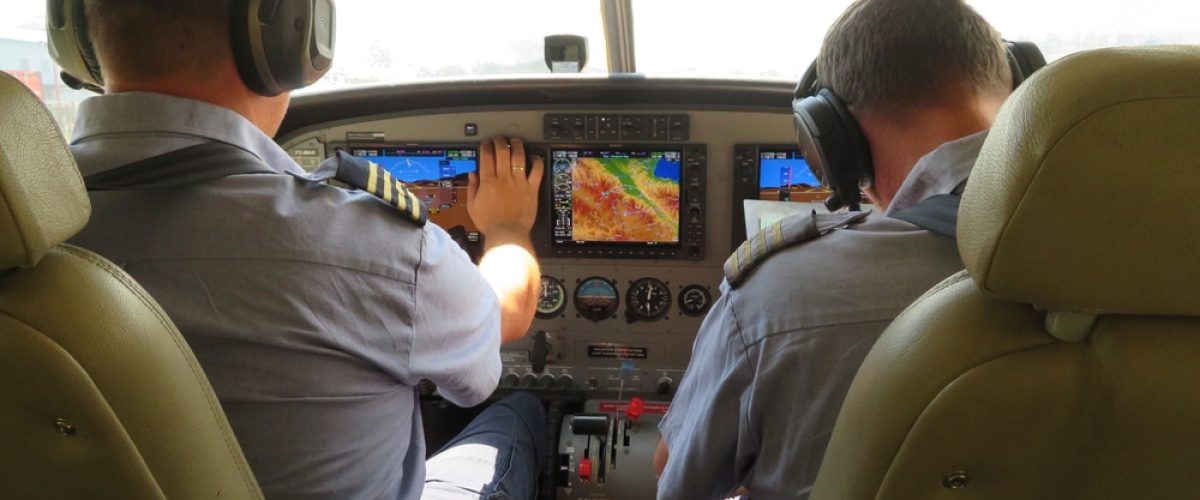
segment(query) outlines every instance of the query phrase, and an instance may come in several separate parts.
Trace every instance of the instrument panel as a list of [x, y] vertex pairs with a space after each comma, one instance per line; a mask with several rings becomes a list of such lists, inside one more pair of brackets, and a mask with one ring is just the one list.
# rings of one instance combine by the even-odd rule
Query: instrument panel
[[[465, 211], [466, 174], [477, 167], [478, 141], [497, 135], [523, 137], [529, 149], [547, 160], [538, 219], [532, 235], [544, 272], [535, 322], [525, 339], [503, 346], [504, 371], [500, 388], [599, 395], [618, 392], [668, 400], [688, 363], [696, 331], [718, 295], [723, 263], [738, 237], [732, 207], [745, 196], [735, 191], [739, 150], [746, 144], [785, 145], [793, 134], [788, 113], [755, 111], [586, 109], [456, 112], [386, 117], [324, 127], [292, 134], [282, 145], [306, 168], [315, 168], [318, 159], [338, 151], [374, 160], [408, 185], [430, 208], [432, 221], [446, 229], [477, 258], [481, 242]], [[763, 151], [788, 151], [784, 148], [764, 146]], [[631, 138], [613, 143], [610, 138]]]

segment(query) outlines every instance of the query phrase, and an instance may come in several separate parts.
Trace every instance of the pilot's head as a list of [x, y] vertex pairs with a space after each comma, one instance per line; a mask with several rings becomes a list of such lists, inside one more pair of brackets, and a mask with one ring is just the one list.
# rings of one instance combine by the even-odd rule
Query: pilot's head
[[860, 0], [853, 3], [829, 29], [815, 66], [822, 83], [834, 91], [848, 106], [869, 142], [876, 179], [868, 193], [880, 206], [886, 206], [918, 159], [944, 143], [989, 128], [1013, 86], [1004, 43], [996, 30], [963, 0]]
[[86, 0], [89, 33], [103, 73], [107, 92], [148, 91], [180, 96], [225, 106], [243, 115], [269, 135], [274, 135], [282, 121], [290, 97], [286, 92], [273, 97], [262, 96], [250, 89], [239, 75], [231, 37], [231, 0]]

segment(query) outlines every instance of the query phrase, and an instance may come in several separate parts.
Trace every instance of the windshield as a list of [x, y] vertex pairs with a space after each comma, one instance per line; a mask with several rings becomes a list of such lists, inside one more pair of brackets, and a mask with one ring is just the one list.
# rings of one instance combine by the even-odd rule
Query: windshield
[[[650, 74], [736, 76], [797, 80], [816, 56], [826, 31], [851, 1], [739, 0], [732, 2], [698, 2], [694, 0], [633, 0], [634, 10], [637, 70]], [[1007, 39], [1036, 42], [1049, 62], [1078, 51], [1111, 46], [1177, 43], [1200, 43], [1200, 2], [1182, 2], [1178, 0], [966, 0]]]
[[337, 2], [337, 27], [336, 56], [333, 69], [313, 90], [360, 83], [393, 82], [433, 78], [485, 75], [543, 74], [550, 73], [544, 61], [543, 38], [548, 35], [573, 34], [589, 38], [589, 62], [584, 72], [599, 73], [608, 72], [600, 4], [597, 0], [522, 0], [518, 2], [499, 2], [492, 0], [383, 1], [349, 0]]
[[[579, 34], [589, 39], [589, 62], [585, 72], [602, 74], [608, 71], [600, 0], [521, 0], [513, 3], [490, 0], [456, 0], [396, 1], [342, 0], [337, 3], [337, 53], [332, 70], [323, 80], [301, 92], [316, 92], [367, 83], [400, 83], [433, 78], [549, 73], [544, 63], [543, 37], [553, 34]], [[851, 0], [738, 0], [734, 2], [705, 2], [693, 0], [632, 0], [636, 67], [642, 74], [766, 78], [795, 81], [814, 58], [827, 29]], [[1037, 42], [1050, 61], [1074, 52], [1107, 46], [1176, 43], [1200, 43], [1200, 3], [1171, 0], [1135, 0], [1100, 0], [967, 0], [1007, 38]], [[0, 20], [0, 70], [16, 75], [44, 99], [69, 135], [79, 101], [92, 94], [69, 89], [62, 83], [45, 47], [45, 4], [38, 1], [10, 2]]]

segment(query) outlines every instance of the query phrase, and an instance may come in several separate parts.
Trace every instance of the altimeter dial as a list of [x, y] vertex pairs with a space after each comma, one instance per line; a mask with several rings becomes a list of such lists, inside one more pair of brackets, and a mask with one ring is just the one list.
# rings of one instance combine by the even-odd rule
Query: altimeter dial
[[668, 312], [672, 298], [671, 290], [666, 283], [655, 278], [640, 278], [631, 285], [626, 297], [628, 310], [635, 318], [647, 321], [652, 321], [661, 318]]

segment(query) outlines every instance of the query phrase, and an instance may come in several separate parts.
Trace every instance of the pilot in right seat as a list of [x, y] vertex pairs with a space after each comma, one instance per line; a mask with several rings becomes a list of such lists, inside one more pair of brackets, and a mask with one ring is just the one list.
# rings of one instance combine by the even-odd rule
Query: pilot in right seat
[[[541, 402], [529, 394], [517, 394], [487, 408], [458, 438], [428, 461], [416, 387], [423, 378], [435, 382], [442, 397], [461, 406], [475, 406], [491, 396], [500, 376], [500, 343], [523, 337], [533, 318], [540, 275], [528, 236], [536, 214], [542, 161], [535, 158], [529, 175], [521, 141], [491, 140], [481, 146], [479, 174], [470, 178], [468, 211], [488, 242], [479, 268], [426, 214], [413, 195], [363, 161], [339, 156], [338, 173], [363, 181], [362, 190], [343, 189], [313, 180], [272, 140], [287, 109], [290, 91], [316, 81], [332, 61], [332, 31], [318, 10], [333, 8], [332, 0], [253, 2], [230, 0], [62, 0], [58, 8], [87, 7], [67, 18], [90, 29], [62, 29], [80, 47], [94, 45], [99, 65], [74, 74], [105, 86], [107, 94], [83, 101], [71, 148], [92, 194], [92, 220], [74, 241], [118, 263], [162, 305], [191, 347], [215, 391], [266, 498], [299, 499], [535, 498], [539, 468], [549, 451]], [[279, 44], [250, 44], [249, 39], [284, 40]]]
[[962, 0], [858, 0], [830, 27], [815, 65], [815, 78], [801, 84], [795, 104], [802, 144], [810, 164], [836, 191], [833, 205], [856, 205], [860, 183], [874, 204], [887, 209], [882, 213], [853, 212], [819, 216], [795, 215], [761, 231], [728, 259], [722, 293], [699, 330], [688, 369], [660, 429], [662, 438], [655, 462], [660, 475], [658, 498], [688, 500], [720, 499], [745, 491], [754, 499], [806, 498], [814, 482], [839, 409], [860, 364], [882, 331], [903, 309], [931, 287], [963, 268], [953, 235], [956, 193], [961, 193], [988, 130], [1014, 85], [1004, 44], [996, 30]]

